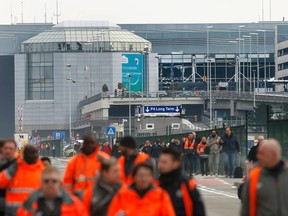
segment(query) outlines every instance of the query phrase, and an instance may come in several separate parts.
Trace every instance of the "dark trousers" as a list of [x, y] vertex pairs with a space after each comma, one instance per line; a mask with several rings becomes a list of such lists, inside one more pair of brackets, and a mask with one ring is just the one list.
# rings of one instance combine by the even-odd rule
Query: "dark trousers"
[[199, 155], [198, 154], [194, 154], [193, 157], [193, 172], [195, 173], [199, 173], [200, 171], [200, 162]]
[[184, 170], [188, 173], [189, 173], [190, 176], [192, 176], [193, 170], [193, 158], [192, 154], [189, 154], [185, 155], [183, 159], [184, 159]]
[[209, 167], [208, 158], [200, 158], [201, 173], [202, 175], [210, 173], [209, 172]]

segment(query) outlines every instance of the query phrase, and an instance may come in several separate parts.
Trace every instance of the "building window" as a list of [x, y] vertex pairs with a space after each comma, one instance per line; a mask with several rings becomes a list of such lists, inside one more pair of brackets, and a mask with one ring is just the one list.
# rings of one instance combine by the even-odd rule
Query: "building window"
[[53, 60], [53, 56], [52, 52], [47, 54], [29, 54], [28, 59], [28, 100], [50, 100], [54, 99], [54, 91]]

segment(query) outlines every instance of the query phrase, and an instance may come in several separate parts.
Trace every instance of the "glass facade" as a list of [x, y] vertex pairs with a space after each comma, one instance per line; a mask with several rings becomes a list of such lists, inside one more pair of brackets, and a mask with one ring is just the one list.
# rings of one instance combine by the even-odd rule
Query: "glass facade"
[[29, 54], [28, 57], [28, 95], [27, 99], [30, 100], [53, 100], [54, 98], [54, 92], [53, 59], [53, 54], [51, 53], [47, 53], [43, 54]]

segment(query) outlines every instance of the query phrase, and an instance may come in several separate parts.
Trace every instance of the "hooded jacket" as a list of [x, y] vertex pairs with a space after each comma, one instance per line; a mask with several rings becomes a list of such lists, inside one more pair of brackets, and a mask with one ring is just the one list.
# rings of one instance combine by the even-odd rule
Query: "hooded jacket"
[[15, 163], [11, 165], [5, 170], [0, 173], [0, 188], [6, 188], [6, 207], [5, 209], [6, 215], [15, 215], [17, 210], [33, 191], [39, 189], [41, 185], [41, 179], [42, 171], [44, 170], [44, 166], [41, 160], [39, 160], [34, 164], [27, 164], [23, 159], [18, 159]]

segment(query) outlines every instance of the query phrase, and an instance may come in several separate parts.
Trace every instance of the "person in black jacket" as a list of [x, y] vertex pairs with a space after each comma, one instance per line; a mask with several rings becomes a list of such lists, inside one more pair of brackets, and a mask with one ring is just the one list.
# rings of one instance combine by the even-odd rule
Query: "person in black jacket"
[[183, 148], [182, 148], [180, 140], [176, 138], [172, 139], [170, 144], [169, 147], [170, 148], [176, 151], [181, 155], [183, 151]]
[[239, 144], [237, 140], [237, 139], [232, 132], [230, 127], [229, 127], [227, 128], [226, 129], [225, 134], [221, 139], [219, 143], [222, 147], [222, 155], [224, 163], [224, 167], [225, 175], [226, 179], [229, 176], [231, 179], [233, 174], [236, 160], [237, 154], [241, 155], [240, 148]]
[[139, 152], [142, 152], [147, 154], [150, 155], [150, 153], [152, 145], [149, 140], [146, 140], [145, 144], [141, 145], [139, 148]]
[[122, 154], [119, 148], [120, 143], [120, 139], [117, 139], [115, 143], [112, 147], [111, 157], [112, 156], [116, 158], [120, 158], [118, 157], [122, 156]]
[[264, 137], [262, 136], [258, 136], [258, 143], [250, 149], [248, 156], [248, 161], [254, 163], [258, 161], [257, 157], [256, 157], [259, 145], [262, 143], [263, 143], [264, 139]]
[[181, 163], [180, 154], [176, 151], [170, 148], [165, 148], [162, 152], [160, 156], [159, 163], [159, 169], [160, 173], [159, 182], [161, 187], [167, 191], [173, 204], [174, 209], [177, 216], [205, 216], [205, 209], [199, 192], [196, 187], [195, 182], [193, 178], [188, 178], [181, 173]]
[[163, 149], [163, 146], [162, 148], [161, 143], [159, 139], [157, 139], [155, 143], [151, 146], [150, 151], [150, 155], [152, 159], [153, 164], [155, 172], [154, 175], [155, 178], [158, 178], [159, 175], [157, 167], [158, 167], [158, 165], [159, 157]]
[[[8, 168], [8, 167], [16, 162], [15, 154], [17, 149], [17, 145], [15, 141], [13, 140], [1, 140], [0, 143], [0, 148], [2, 145], [2, 151], [0, 157], [0, 171], [2, 171]], [[5, 201], [6, 191], [5, 189], [1, 189], [0, 192], [0, 216], [5, 215]]]

